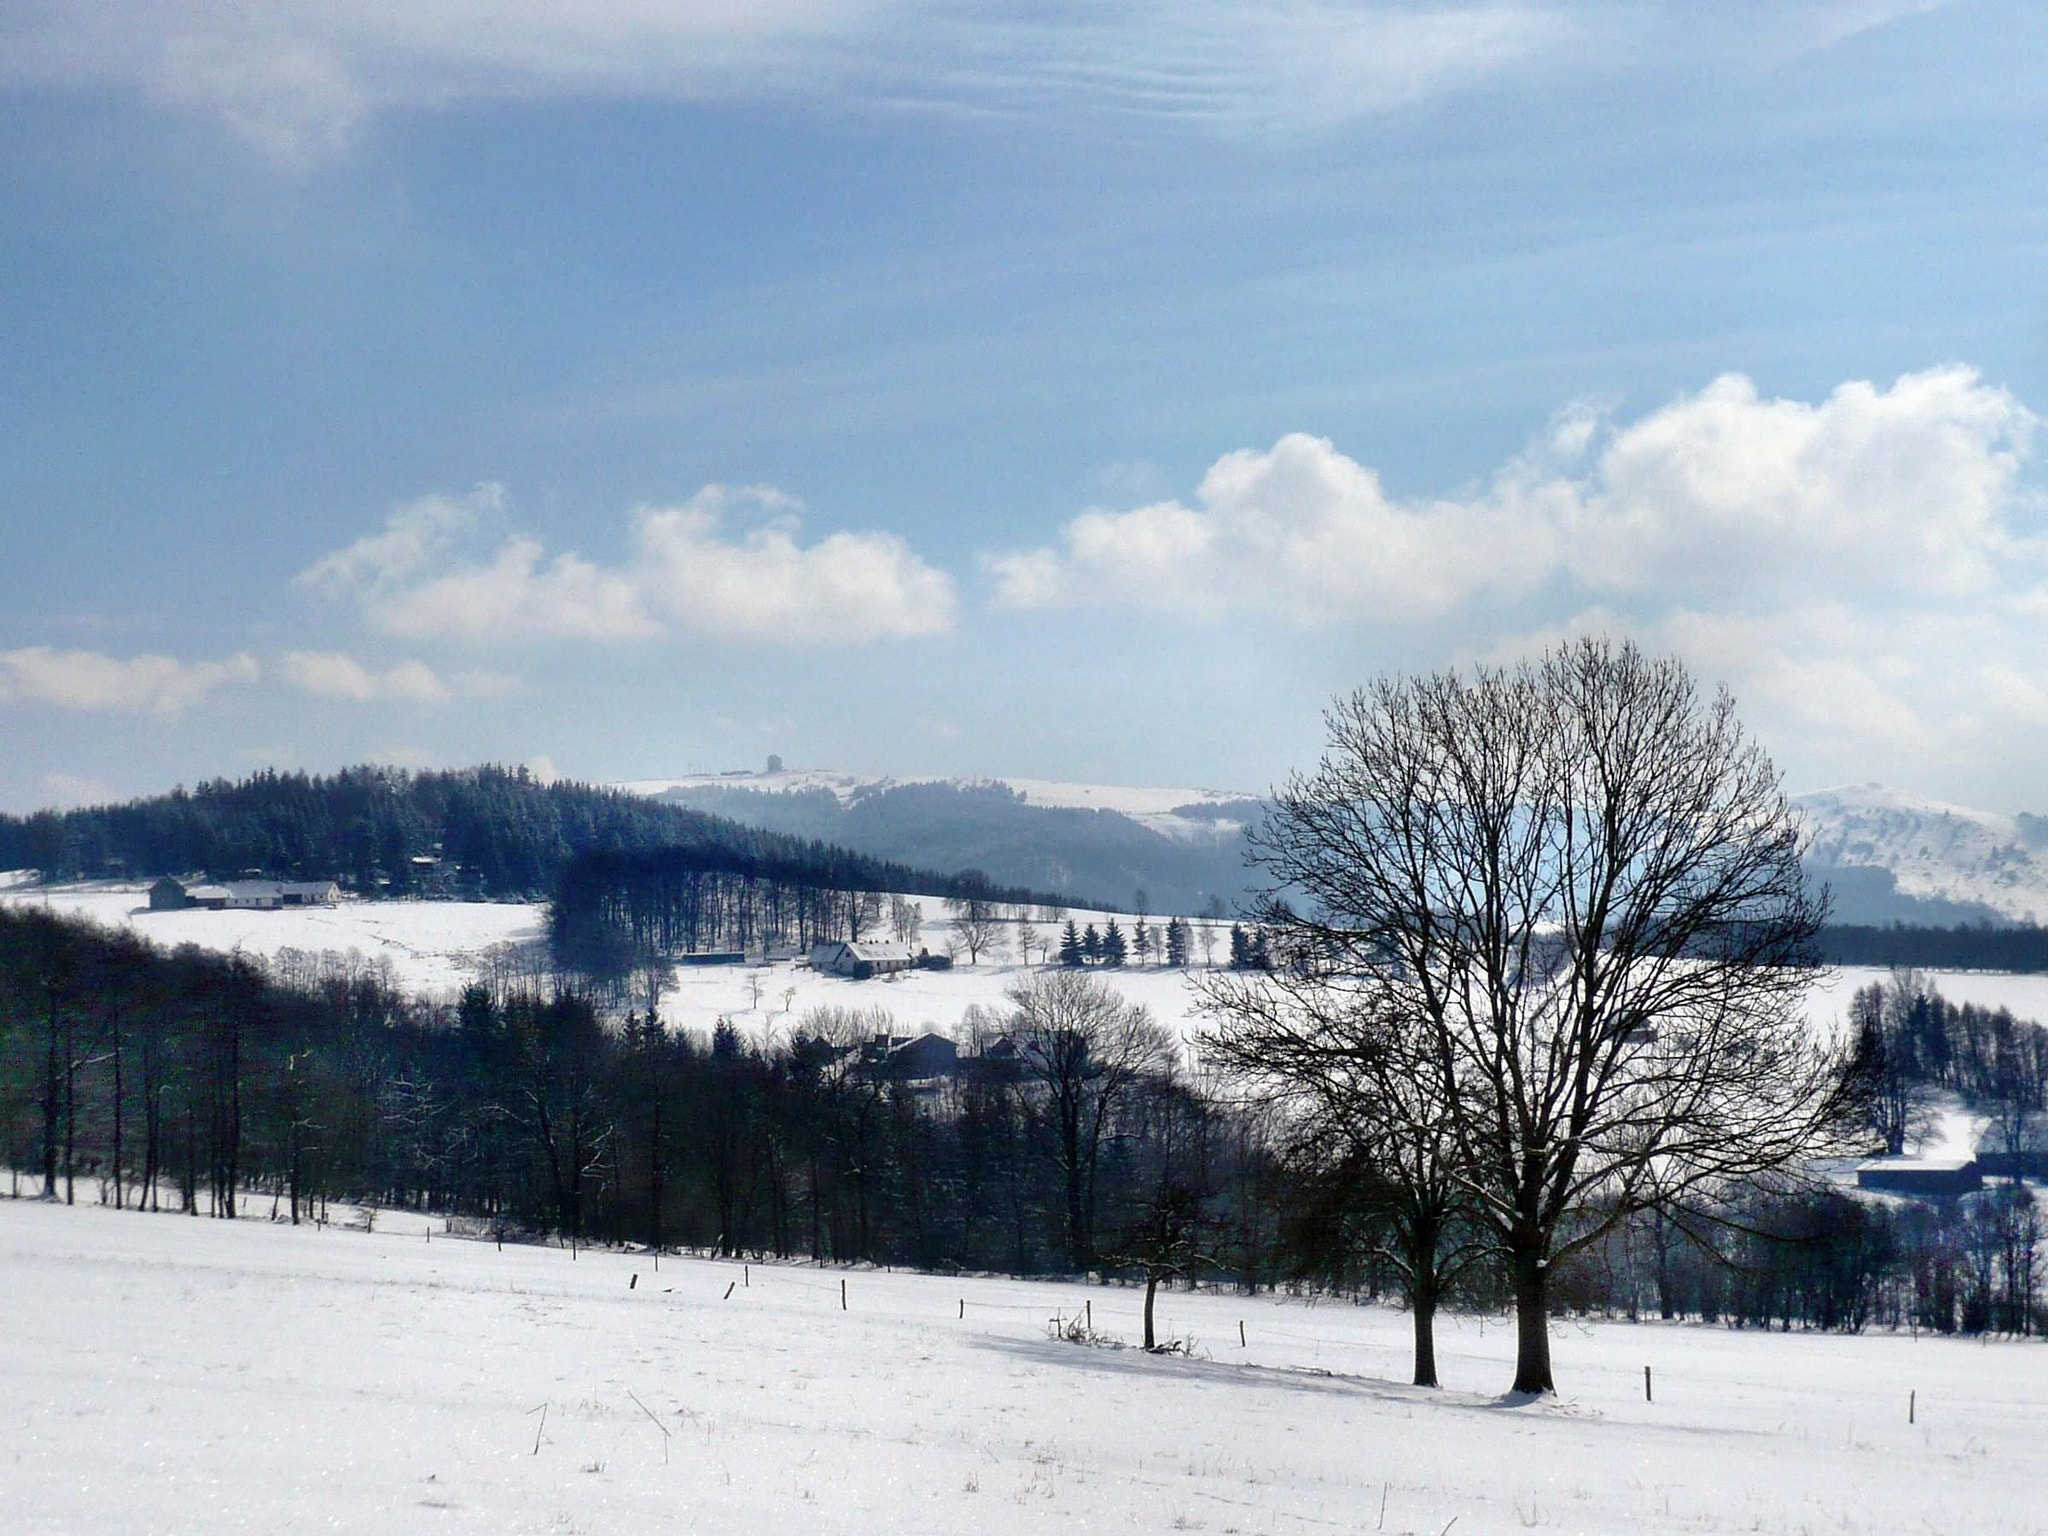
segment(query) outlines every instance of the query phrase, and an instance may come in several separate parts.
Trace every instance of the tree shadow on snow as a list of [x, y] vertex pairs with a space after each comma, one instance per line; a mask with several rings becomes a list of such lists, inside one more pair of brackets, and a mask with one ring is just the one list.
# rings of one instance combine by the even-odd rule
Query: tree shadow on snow
[[1245, 1387], [1384, 1404], [1490, 1412], [1507, 1411], [1583, 1421], [1604, 1419], [1600, 1411], [1554, 1396], [1533, 1397], [1518, 1393], [1488, 1395], [1416, 1386], [1375, 1377], [1337, 1373], [1318, 1368], [1222, 1362], [1170, 1353], [1149, 1353], [1137, 1347], [991, 1337], [974, 1340], [974, 1346], [1040, 1365], [1055, 1366], [1102, 1376], [1124, 1376]]

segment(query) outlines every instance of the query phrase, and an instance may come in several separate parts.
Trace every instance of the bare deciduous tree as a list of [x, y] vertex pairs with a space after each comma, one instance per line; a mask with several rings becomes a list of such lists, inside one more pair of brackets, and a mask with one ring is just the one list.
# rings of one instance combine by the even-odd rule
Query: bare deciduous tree
[[945, 903], [953, 920], [954, 936], [967, 953], [970, 965], [977, 964], [982, 952], [999, 949], [1003, 935], [999, 901], [995, 899], [993, 882], [980, 870], [967, 870], [956, 879], [956, 894]]
[[[1516, 1392], [1553, 1391], [1547, 1320], [1552, 1266], [1644, 1208], [1678, 1209], [1747, 1178], [1795, 1166], [1835, 1141], [1851, 1112], [1842, 1051], [1808, 1031], [1802, 1016], [1824, 904], [1806, 889], [1797, 827], [1767, 756], [1744, 736], [1727, 694], [1704, 700], [1680, 663], [1592, 637], [1511, 669], [1385, 679], [1334, 704], [1322, 764], [1289, 782], [1252, 847], [1275, 889], [1307, 894], [1306, 911], [1273, 906], [1277, 962], [1319, 980], [1348, 1013], [1399, 1029], [1413, 1060], [1431, 1063], [1442, 1104], [1416, 1116], [1447, 1131], [1457, 1177], [1507, 1266], [1517, 1301]], [[1303, 1019], [1301, 1072], [1317, 1072], [1347, 1046]]]
[[1438, 1386], [1434, 1341], [1435, 1313], [1452, 1282], [1484, 1252], [1473, 1239], [1470, 1196], [1440, 1061], [1408, 1018], [1383, 1016], [1304, 958], [1274, 969], [1210, 972], [1196, 983], [1204, 1011], [1221, 1025], [1209, 1042], [1211, 1062], [1256, 1094], [1289, 1110], [1293, 1144], [1288, 1164], [1318, 1195], [1317, 1203], [1363, 1219], [1364, 1230], [1351, 1245], [1369, 1250], [1398, 1274], [1410, 1308], [1414, 1340], [1414, 1385]]
[[1130, 1095], [1147, 1078], [1167, 1071], [1173, 1063], [1172, 1041], [1143, 1006], [1131, 1004], [1110, 987], [1078, 971], [1056, 969], [1030, 973], [1006, 994], [1012, 1006], [1010, 1031], [1024, 1079], [1042, 1094], [1051, 1128], [1053, 1151], [1064, 1186], [1068, 1259], [1075, 1272], [1085, 1271], [1093, 1261], [1096, 1172], [1101, 1151]]

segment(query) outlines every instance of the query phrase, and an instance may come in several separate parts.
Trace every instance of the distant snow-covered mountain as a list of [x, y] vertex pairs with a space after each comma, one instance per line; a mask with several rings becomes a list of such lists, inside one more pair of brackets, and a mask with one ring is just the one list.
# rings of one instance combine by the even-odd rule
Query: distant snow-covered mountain
[[[623, 782], [616, 787], [780, 831], [826, 839], [870, 854], [938, 868], [981, 867], [1000, 879], [1122, 905], [1143, 887], [1160, 910], [1200, 911], [1216, 897], [1235, 908], [1248, 891], [1241, 834], [1265, 809], [1258, 796], [1203, 788], [1111, 786], [1029, 778], [884, 777], [777, 767], [770, 771], [688, 775]], [[1814, 837], [1807, 867], [1833, 891], [1833, 920], [1839, 923], [2048, 922], [2048, 818], [1998, 815], [1867, 783], [1799, 795], [1792, 803]]]
[[1153, 910], [1194, 913], [1239, 907], [1249, 895], [1249, 874], [1243, 862], [1243, 832], [1263, 812], [1263, 802], [1252, 796], [1201, 788], [1107, 786], [1027, 778], [866, 777], [821, 769], [787, 769], [774, 764], [766, 770], [625, 781], [612, 786], [770, 830], [828, 841], [866, 854], [939, 869], [980, 868], [998, 880], [1118, 907], [1146, 904]]
[[1874, 783], [1801, 794], [1792, 802], [1813, 835], [1808, 868], [1833, 886], [1837, 922], [2048, 922], [2048, 819], [2027, 815], [2007, 816], [1949, 804]]
[[693, 801], [703, 794], [731, 790], [770, 794], [828, 791], [844, 806], [904, 786], [938, 784], [969, 791], [999, 786], [1013, 792], [1020, 802], [1036, 808], [1109, 811], [1167, 837], [1194, 842], [1234, 840], [1260, 803], [1256, 795], [1199, 788], [1111, 786], [1019, 777], [987, 778], [929, 776], [895, 777], [854, 775], [831, 770], [774, 768], [622, 782], [612, 787], [658, 798]]

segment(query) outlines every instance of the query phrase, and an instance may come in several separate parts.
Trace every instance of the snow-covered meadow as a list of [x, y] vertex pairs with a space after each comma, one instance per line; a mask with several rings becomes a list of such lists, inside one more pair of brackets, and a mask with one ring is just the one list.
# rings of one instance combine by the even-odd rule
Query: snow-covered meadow
[[1138, 1333], [1136, 1290], [713, 1261], [493, 1244], [382, 1224], [370, 1233], [0, 1201], [0, 1419], [9, 1429], [0, 1475], [6, 1529], [26, 1533], [209, 1531], [828, 1532], [1182, 1531], [2012, 1533], [2048, 1531], [2048, 1440], [2040, 1432], [2048, 1353], [2040, 1344], [1769, 1333], [1655, 1324], [1558, 1324], [1556, 1403], [1503, 1404], [1513, 1333], [1500, 1319], [1445, 1317], [1439, 1343], [1444, 1391], [1406, 1387], [1407, 1319], [1382, 1308], [1214, 1293], [1162, 1295], [1163, 1328], [1195, 1342], [1192, 1359], [1053, 1341], [1051, 1321], [1091, 1310], [1095, 1330], [1127, 1341]]
[[0, 875], [0, 902], [48, 907], [53, 912], [82, 916], [106, 926], [125, 926], [166, 950], [186, 944], [224, 953], [237, 951], [267, 959], [288, 948], [312, 954], [356, 951], [372, 964], [389, 963], [395, 981], [409, 992], [430, 997], [452, 995], [481, 972], [493, 950], [505, 945], [532, 951], [544, 941], [545, 908], [539, 904], [447, 901], [344, 901], [336, 905], [265, 911], [149, 910], [147, 884], [130, 881], [73, 882], [43, 886], [12, 872]]

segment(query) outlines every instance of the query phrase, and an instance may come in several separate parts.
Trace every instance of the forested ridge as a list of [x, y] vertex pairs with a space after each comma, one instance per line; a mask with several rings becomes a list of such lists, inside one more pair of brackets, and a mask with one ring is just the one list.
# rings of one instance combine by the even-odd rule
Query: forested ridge
[[579, 854], [685, 847], [728, 866], [773, 868], [811, 885], [946, 895], [950, 877], [625, 793], [566, 781], [543, 783], [523, 768], [484, 767], [431, 773], [362, 765], [325, 776], [269, 770], [242, 780], [216, 780], [123, 804], [0, 818], [0, 868], [34, 868], [49, 878], [202, 874], [227, 879], [252, 871], [281, 878], [334, 878], [360, 893], [458, 895], [491, 898], [533, 898], [551, 895], [566, 866]]

